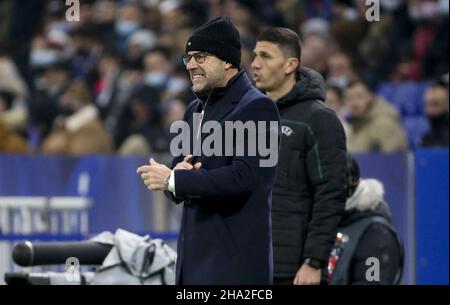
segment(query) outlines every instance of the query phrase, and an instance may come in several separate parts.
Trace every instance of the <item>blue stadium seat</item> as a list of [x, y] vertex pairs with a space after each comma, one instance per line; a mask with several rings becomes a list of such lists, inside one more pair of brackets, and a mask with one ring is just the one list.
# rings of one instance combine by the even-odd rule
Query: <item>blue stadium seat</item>
[[408, 116], [415, 116], [423, 114], [423, 100], [425, 91], [428, 86], [428, 82], [417, 82], [419, 83], [411, 82], [400, 83], [396, 82], [389, 82], [383, 83], [378, 87], [377, 93], [385, 98], [395, 106], [400, 112], [403, 117]]
[[417, 88], [416, 84], [412, 83], [407, 83], [403, 84], [399, 84], [396, 88], [395, 93], [392, 98], [392, 102], [396, 104], [400, 105], [400, 110], [403, 115], [409, 116], [417, 114], [416, 105]]
[[411, 149], [417, 148], [420, 144], [421, 140], [424, 135], [430, 128], [428, 120], [425, 116], [409, 116], [403, 118], [403, 126], [407, 135], [409, 143]]
[[385, 83], [381, 83], [376, 90], [378, 95], [383, 96], [386, 100], [391, 101], [395, 90], [396, 84], [392, 82], [383, 82]]

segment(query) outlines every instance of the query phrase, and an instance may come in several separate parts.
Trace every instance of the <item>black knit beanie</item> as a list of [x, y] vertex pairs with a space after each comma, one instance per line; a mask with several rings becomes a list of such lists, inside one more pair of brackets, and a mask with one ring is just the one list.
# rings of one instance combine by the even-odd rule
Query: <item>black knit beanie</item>
[[224, 16], [218, 17], [208, 22], [196, 29], [188, 40], [186, 46], [186, 54], [190, 51], [200, 51], [212, 53], [224, 61], [228, 62], [239, 68], [240, 67], [241, 53], [241, 49], [240, 36], [238, 31], [230, 21], [229, 17]]

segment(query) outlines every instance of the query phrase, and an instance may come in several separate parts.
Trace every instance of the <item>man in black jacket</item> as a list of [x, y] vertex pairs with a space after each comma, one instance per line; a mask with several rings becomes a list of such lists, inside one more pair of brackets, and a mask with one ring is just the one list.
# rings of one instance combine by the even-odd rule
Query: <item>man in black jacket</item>
[[336, 114], [324, 104], [325, 84], [320, 74], [308, 68], [300, 68], [300, 58], [301, 52], [299, 36], [294, 32], [285, 28], [274, 28], [261, 33], [254, 50], [254, 59], [252, 63], [253, 75], [257, 87], [262, 90], [275, 101], [280, 113], [282, 129], [281, 146], [276, 180], [273, 193], [272, 217], [274, 257], [274, 284], [320, 284], [321, 270], [325, 265], [333, 245], [341, 215], [344, 209], [346, 197], [345, 187], [346, 167], [346, 142], [343, 128]]
[[360, 179], [360, 172], [358, 163], [352, 156], [348, 154], [347, 164], [348, 168], [347, 189], [347, 199], [344, 213], [341, 220], [336, 238], [336, 242], [330, 257], [327, 270], [330, 285], [377, 285], [400, 284], [402, 279], [404, 256], [404, 249], [402, 240], [396, 229], [391, 222], [391, 213], [388, 205], [384, 199], [384, 185], [376, 179]]
[[424, 147], [449, 147], [449, 96], [448, 85], [442, 80], [431, 85], [427, 90], [425, 94], [425, 100], [424, 102], [425, 106], [424, 110], [430, 124], [430, 130], [423, 136], [421, 146]]

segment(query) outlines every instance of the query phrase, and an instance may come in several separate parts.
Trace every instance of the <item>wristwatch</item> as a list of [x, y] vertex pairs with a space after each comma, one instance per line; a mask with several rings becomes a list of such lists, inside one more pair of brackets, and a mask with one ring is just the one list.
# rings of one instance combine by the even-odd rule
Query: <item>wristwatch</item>
[[311, 267], [315, 269], [321, 269], [325, 266], [324, 265], [323, 261], [316, 259], [310, 258], [306, 258], [304, 261], [304, 263]]

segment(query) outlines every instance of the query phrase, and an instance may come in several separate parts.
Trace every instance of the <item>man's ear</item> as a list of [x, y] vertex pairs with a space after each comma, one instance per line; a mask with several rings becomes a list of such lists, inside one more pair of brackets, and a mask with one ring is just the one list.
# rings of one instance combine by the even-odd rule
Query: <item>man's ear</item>
[[225, 70], [226, 70], [230, 69], [233, 65], [230, 63], [226, 62], [224, 68], [225, 66]]
[[290, 57], [286, 63], [285, 73], [288, 74], [290, 74], [298, 70], [298, 68], [300, 64], [299, 60], [296, 58], [292, 57], [291, 59]]

